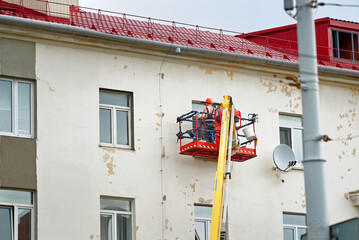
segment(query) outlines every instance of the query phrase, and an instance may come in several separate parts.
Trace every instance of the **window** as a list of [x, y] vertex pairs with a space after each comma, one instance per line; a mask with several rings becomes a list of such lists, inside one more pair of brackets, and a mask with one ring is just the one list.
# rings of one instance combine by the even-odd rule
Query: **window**
[[297, 162], [296, 166], [302, 167], [303, 153], [303, 135], [302, 118], [300, 117], [284, 115], [279, 115], [279, 120], [280, 144], [285, 144], [291, 147], [294, 153]]
[[130, 200], [114, 198], [101, 197], [100, 202], [100, 206], [101, 212], [100, 216], [101, 236], [101, 240], [130, 240], [134, 239], [134, 232], [133, 226], [135, 226], [133, 216], [133, 202]]
[[119, 92], [103, 90], [100, 90], [100, 143], [103, 145], [120, 147], [125, 148], [131, 148], [131, 121], [132, 97], [130, 93]]
[[196, 205], [194, 206], [195, 222], [195, 239], [198, 240], [209, 240], [210, 233], [211, 219], [212, 207], [208, 206], [203, 206]]
[[334, 30], [332, 30], [332, 41], [333, 55], [335, 58], [339, 58], [344, 59], [355, 61], [359, 61], [359, 51], [358, 53], [359, 44], [358, 40], [359, 34]]
[[10, 190], [0, 189], [0, 233], [1, 239], [10, 240], [34, 240], [34, 223], [33, 196], [32, 192]]
[[283, 230], [284, 240], [301, 240], [301, 236], [305, 234], [306, 234], [307, 230], [306, 221], [306, 216], [304, 215], [299, 215], [283, 213]]
[[0, 135], [12, 135], [26, 137], [33, 137], [33, 84], [27, 81], [9, 80], [0, 79]]

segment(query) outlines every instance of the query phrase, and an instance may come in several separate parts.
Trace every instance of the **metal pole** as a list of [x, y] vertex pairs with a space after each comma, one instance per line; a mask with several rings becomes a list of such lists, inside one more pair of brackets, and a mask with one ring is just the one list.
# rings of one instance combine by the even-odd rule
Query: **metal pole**
[[311, 0], [297, 0], [297, 5], [298, 9], [297, 16], [298, 23], [297, 25], [299, 64], [301, 82], [303, 110], [304, 144], [304, 159], [303, 159], [305, 183], [307, 214], [307, 227], [308, 240], [329, 240], [329, 234], [325, 180], [324, 167], [325, 161], [321, 155], [321, 136], [319, 132], [319, 91], [317, 61], [315, 31]]

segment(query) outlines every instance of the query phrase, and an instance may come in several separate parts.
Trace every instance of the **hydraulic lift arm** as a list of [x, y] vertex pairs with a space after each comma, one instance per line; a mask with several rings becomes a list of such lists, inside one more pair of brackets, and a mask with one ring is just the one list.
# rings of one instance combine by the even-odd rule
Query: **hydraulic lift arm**
[[216, 172], [214, 189], [213, 204], [211, 220], [210, 240], [218, 240], [220, 237], [220, 233], [222, 222], [224, 198], [224, 187], [226, 176], [225, 177], [226, 166], [229, 135], [230, 122], [232, 110], [232, 100], [230, 96], [226, 95], [222, 103], [222, 109], [221, 130], [220, 143], [219, 148], [218, 163], [217, 172]]

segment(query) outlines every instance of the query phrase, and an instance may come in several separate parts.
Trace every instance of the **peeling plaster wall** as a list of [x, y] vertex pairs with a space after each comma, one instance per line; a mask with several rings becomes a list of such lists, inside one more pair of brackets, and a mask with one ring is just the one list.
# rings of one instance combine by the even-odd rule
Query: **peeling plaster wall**
[[[213, 196], [213, 180], [217, 166], [216, 162], [179, 155], [179, 146], [175, 135], [178, 130], [175, 117], [191, 110], [191, 101], [212, 97], [215, 102], [222, 102], [222, 95], [231, 95], [236, 106], [245, 115], [251, 112], [259, 113], [260, 119], [256, 129], [259, 139], [258, 158], [242, 163], [234, 163], [229, 203], [230, 237], [239, 236], [243, 239], [282, 239], [282, 212], [305, 213], [305, 201], [303, 171], [295, 170], [280, 176], [286, 183], [281, 182], [273, 168], [272, 151], [279, 144], [278, 113], [302, 114], [300, 90], [282, 83], [275, 77], [262, 76], [260, 72], [252, 72], [230, 68], [223, 70], [212, 65], [121, 53], [112, 54], [37, 43], [36, 49], [37, 64], [38, 154], [37, 168], [38, 184], [38, 239], [99, 239], [100, 230], [99, 211], [100, 195], [135, 198], [136, 240], [161, 239], [163, 226], [164, 239], [194, 239], [194, 204], [211, 204]], [[323, 143], [323, 153], [326, 159], [329, 214], [331, 224], [359, 215], [345, 195], [348, 191], [359, 189], [358, 137], [352, 140]], [[104, 88], [134, 92], [134, 150], [128, 150], [99, 147], [99, 88]], [[323, 132], [334, 138], [338, 136], [345, 138], [350, 134], [355, 135], [359, 132], [358, 117], [358, 90], [343, 87], [321, 86], [321, 115]], [[166, 197], [162, 207], [161, 181], [163, 183], [163, 193]], [[164, 114], [161, 123], [160, 104]], [[163, 147], [161, 147], [161, 129], [163, 134]], [[160, 68], [164, 78], [159, 78]]]

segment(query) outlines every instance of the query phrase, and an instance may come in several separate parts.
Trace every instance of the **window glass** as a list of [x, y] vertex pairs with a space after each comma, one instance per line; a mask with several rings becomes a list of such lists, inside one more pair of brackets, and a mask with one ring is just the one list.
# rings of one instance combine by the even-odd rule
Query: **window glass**
[[306, 234], [307, 230], [306, 228], [298, 228], [297, 231], [297, 239], [300, 240], [301, 240], [301, 236], [305, 234]]
[[303, 158], [303, 134], [301, 129], [292, 129], [293, 139], [293, 144], [292, 148], [294, 152], [296, 159], [296, 161], [300, 161], [301, 162]]
[[300, 117], [291, 116], [283, 115], [279, 115], [279, 125], [282, 126], [299, 127], [299, 128], [302, 127], [302, 118]]
[[196, 219], [197, 218], [204, 218], [211, 219], [212, 207], [206, 206], [195, 206], [194, 211]]
[[288, 228], [284, 228], [284, 240], [295, 240], [294, 235], [294, 229]]
[[339, 56], [338, 46], [337, 31], [334, 31], [333, 29], [332, 34], [332, 41], [333, 53], [334, 57], [338, 58]]
[[33, 203], [32, 198], [32, 192], [21, 191], [2, 189], [0, 189], [0, 202], [4, 203], [8, 203], [23, 204], [30, 205]]
[[343, 32], [339, 31], [338, 34], [339, 41], [340, 57], [341, 58], [352, 60], [352, 42], [351, 33]]
[[122, 94], [117, 92], [105, 91], [101, 90], [100, 93], [100, 104], [116, 105], [117, 106], [130, 107], [130, 99], [128, 94]]
[[354, 59], [355, 61], [359, 61], [359, 45], [358, 38], [358, 34], [353, 34], [353, 39], [354, 55]]
[[120, 211], [131, 212], [131, 201], [129, 200], [120, 199], [112, 198], [101, 198], [100, 200], [100, 204], [101, 210], [109, 210]]
[[124, 145], [129, 145], [129, 131], [128, 121], [129, 123], [128, 114], [130, 114], [126, 111], [122, 111], [118, 110], [116, 111], [117, 117], [117, 140], [117, 144]]
[[206, 239], [206, 222], [204, 221], [200, 221], [196, 220], [195, 223], [195, 225], [196, 231], [199, 237], [199, 239]]
[[192, 103], [192, 110], [195, 111], [202, 112], [205, 107], [205, 104], [203, 103]]
[[131, 240], [132, 238], [132, 216], [130, 215], [117, 214], [117, 240]]
[[18, 239], [21, 240], [31, 240], [31, 210], [27, 209], [18, 209]]
[[12, 240], [12, 228], [11, 224], [12, 222], [11, 213], [11, 209], [9, 208], [0, 207], [0, 233], [1, 239]]
[[113, 233], [112, 226], [112, 215], [108, 215], [102, 214], [100, 216], [101, 240], [112, 240], [112, 231]]
[[285, 144], [291, 147], [292, 147], [291, 138], [291, 129], [289, 128], [280, 128], [280, 144]]
[[31, 133], [31, 84], [29, 83], [25, 83], [19, 82], [18, 85], [18, 133], [30, 135]]
[[283, 223], [286, 224], [293, 225], [297, 225], [306, 226], [306, 216], [304, 215], [288, 214], [283, 214]]
[[12, 82], [10, 81], [0, 80], [0, 131], [3, 132], [12, 132]]
[[105, 143], [110, 143], [112, 142], [112, 138], [111, 119], [111, 110], [109, 109], [100, 108], [100, 142]]

